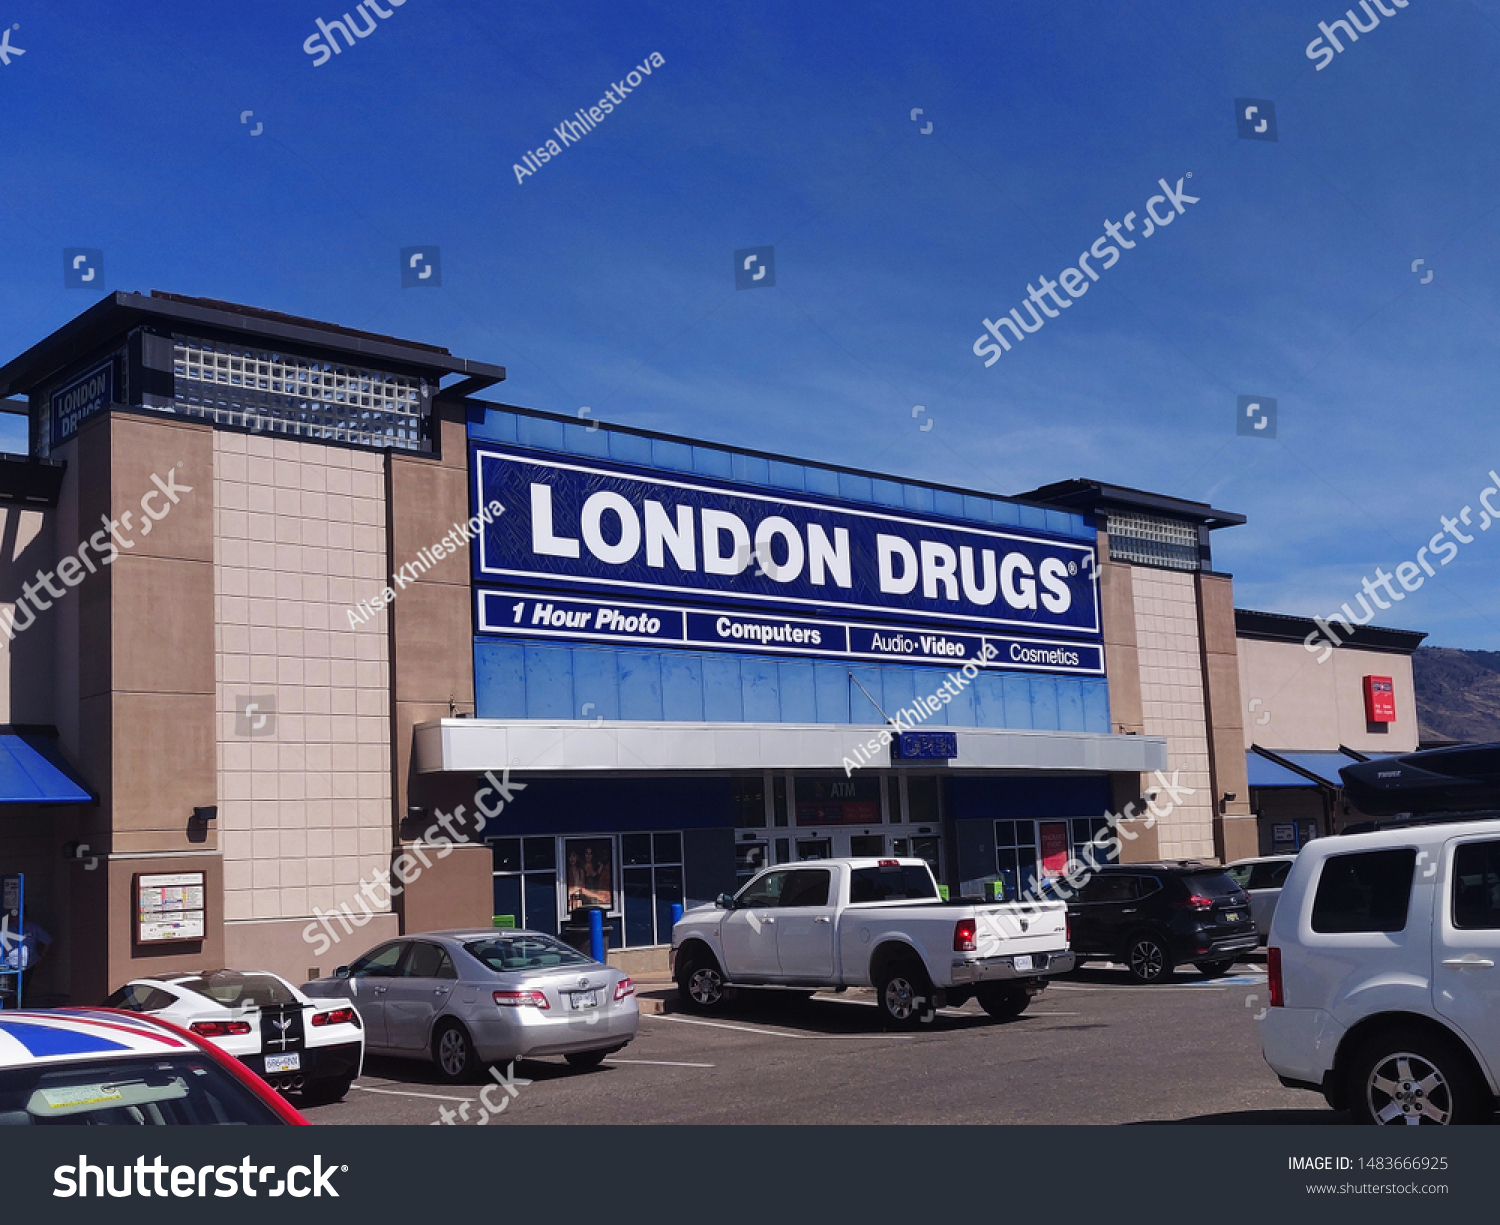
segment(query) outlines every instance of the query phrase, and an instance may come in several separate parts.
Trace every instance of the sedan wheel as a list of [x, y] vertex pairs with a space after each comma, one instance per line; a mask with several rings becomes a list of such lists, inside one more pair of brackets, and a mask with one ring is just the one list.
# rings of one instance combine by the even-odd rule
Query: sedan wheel
[[434, 1060], [441, 1077], [450, 1083], [464, 1083], [473, 1079], [478, 1067], [479, 1060], [469, 1036], [460, 1025], [450, 1023], [441, 1030], [434, 1039]]

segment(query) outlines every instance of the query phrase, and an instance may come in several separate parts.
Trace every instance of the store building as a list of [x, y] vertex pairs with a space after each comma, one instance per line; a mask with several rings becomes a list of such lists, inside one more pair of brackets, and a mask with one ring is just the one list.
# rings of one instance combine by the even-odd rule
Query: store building
[[1323, 620], [1236, 609], [1240, 686], [1246, 705], [1244, 736], [1251, 804], [1257, 818], [1259, 854], [1292, 854], [1313, 837], [1324, 836], [1367, 818], [1344, 800], [1339, 769], [1354, 762], [1418, 749], [1420, 737], [1411, 657], [1426, 635], [1420, 632], [1349, 623], [1347, 618]]
[[1006, 497], [532, 411], [480, 398], [505, 372], [430, 346], [222, 302], [116, 293], [0, 369], [0, 395], [27, 398], [32, 454], [0, 462], [3, 750], [18, 764], [0, 775], [0, 872], [25, 871], [31, 909], [59, 939], [36, 989], [83, 1003], [150, 969], [219, 963], [302, 976], [329, 970], [394, 932], [499, 922], [555, 931], [577, 904], [604, 905], [613, 946], [660, 960], [673, 905], [707, 901], [765, 863], [839, 854], [922, 855], [952, 891], [1013, 895], [1065, 863], [1114, 814], [1174, 777], [1180, 794], [1159, 819], [1125, 820], [1125, 857], [1234, 858], [1256, 852], [1231, 578], [1213, 569], [1210, 533], [1245, 521], [1203, 504], [1076, 480]]

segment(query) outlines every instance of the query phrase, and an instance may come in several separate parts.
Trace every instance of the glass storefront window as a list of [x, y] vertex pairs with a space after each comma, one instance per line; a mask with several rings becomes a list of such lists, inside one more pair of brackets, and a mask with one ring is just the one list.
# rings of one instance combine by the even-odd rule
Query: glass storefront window
[[765, 797], [765, 781], [763, 776], [738, 776], [731, 779], [731, 802], [736, 826], [740, 828], [764, 828], [766, 824]]
[[908, 777], [906, 781], [907, 798], [909, 815], [908, 820], [910, 824], [937, 826], [939, 821], [938, 778], [930, 777]]
[[493, 915], [506, 917], [513, 926], [555, 935], [557, 931], [555, 865], [555, 840], [549, 837], [491, 839], [493, 882]]
[[787, 827], [788, 821], [787, 778], [778, 774], [773, 781], [773, 801], [774, 823], [776, 827]]
[[623, 935], [626, 948], [670, 943], [672, 921], [671, 912], [673, 904], [685, 904], [682, 835], [676, 832], [621, 835], [621, 855], [623, 863]]
[[892, 775], [887, 779], [888, 811], [888, 818], [891, 823], [901, 823], [903, 819], [903, 812], [901, 798], [901, 783], [899, 777]]
[[797, 776], [795, 784], [796, 825], [803, 827], [837, 825], [877, 825], [881, 823], [880, 779], [876, 776], [860, 775], [849, 777], [840, 775], [831, 777]]
[[1013, 900], [1024, 894], [1033, 892], [1036, 888], [1038, 868], [1035, 823], [1031, 820], [995, 821], [996, 855], [996, 872], [1003, 884], [1005, 900]]

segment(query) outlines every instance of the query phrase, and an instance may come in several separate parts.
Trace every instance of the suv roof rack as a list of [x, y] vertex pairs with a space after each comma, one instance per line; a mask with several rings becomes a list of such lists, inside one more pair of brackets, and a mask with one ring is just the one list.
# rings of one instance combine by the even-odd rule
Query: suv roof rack
[[1464, 824], [1487, 820], [1500, 820], [1500, 809], [1449, 812], [1417, 813], [1401, 813], [1384, 820], [1368, 820], [1348, 825], [1338, 831], [1339, 836], [1442, 824]]

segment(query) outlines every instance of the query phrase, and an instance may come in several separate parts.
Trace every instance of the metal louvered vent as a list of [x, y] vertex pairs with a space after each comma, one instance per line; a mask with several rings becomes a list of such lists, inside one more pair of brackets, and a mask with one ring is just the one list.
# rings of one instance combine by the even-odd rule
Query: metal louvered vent
[[1161, 568], [1194, 571], [1200, 569], [1198, 533], [1194, 525], [1176, 520], [1136, 513], [1110, 514], [1106, 516], [1110, 558], [1114, 560]]
[[340, 442], [374, 448], [431, 452], [430, 389], [426, 381], [405, 375], [174, 335], [173, 356], [176, 412], [268, 434]]

